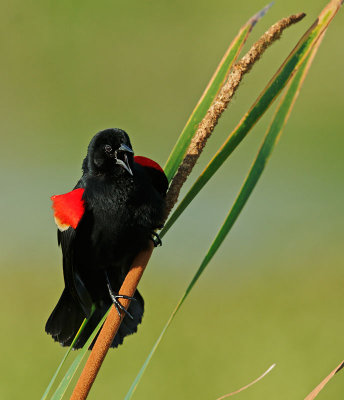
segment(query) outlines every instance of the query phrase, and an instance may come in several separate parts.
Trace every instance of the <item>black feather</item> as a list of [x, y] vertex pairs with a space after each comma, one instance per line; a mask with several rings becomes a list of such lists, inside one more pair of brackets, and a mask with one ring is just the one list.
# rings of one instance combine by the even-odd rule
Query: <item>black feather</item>
[[[167, 187], [167, 179], [163, 172], [142, 166], [134, 162], [133, 152], [120, 150], [122, 144], [131, 150], [131, 144], [128, 136], [124, 131], [117, 129], [107, 129], [96, 134], [90, 142], [87, 155], [83, 162], [83, 174], [75, 188], [84, 188], [83, 200], [85, 205], [85, 212], [76, 229], [71, 228], [58, 234], [58, 242], [61, 246], [63, 255], [63, 268], [65, 283], [65, 288], [61, 297], [46, 325], [46, 332], [63, 345], [70, 345], [84, 318], [90, 315], [92, 302], [95, 309], [74, 347], [82, 347], [112, 303], [106, 283], [106, 274], [108, 275], [113, 291], [118, 291], [136, 255], [141, 251], [147, 248], [153, 231], [162, 226], [165, 210], [165, 198]], [[128, 310], [134, 318], [125, 317], [113, 342], [112, 347], [116, 347], [123, 342], [124, 337], [137, 331], [137, 325], [141, 323], [144, 310], [144, 300], [137, 290], [135, 296], [136, 301], [132, 301]]]

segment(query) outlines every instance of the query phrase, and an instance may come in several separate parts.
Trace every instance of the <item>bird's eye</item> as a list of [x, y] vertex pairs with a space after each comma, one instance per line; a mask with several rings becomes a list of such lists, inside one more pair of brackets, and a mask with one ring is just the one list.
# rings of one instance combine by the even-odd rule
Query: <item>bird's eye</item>
[[105, 145], [104, 149], [106, 153], [110, 153], [112, 151], [112, 147], [111, 146], [107, 144], [108, 145]]

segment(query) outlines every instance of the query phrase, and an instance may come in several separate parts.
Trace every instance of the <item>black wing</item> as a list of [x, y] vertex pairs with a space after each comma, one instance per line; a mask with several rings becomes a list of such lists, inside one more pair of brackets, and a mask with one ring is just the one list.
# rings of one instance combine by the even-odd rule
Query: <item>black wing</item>
[[[74, 256], [74, 243], [76, 232], [71, 226], [67, 230], [63, 231], [57, 230], [58, 243], [62, 250], [63, 258], [63, 270], [65, 286], [72, 296], [75, 301], [79, 303], [87, 319], [90, 316], [92, 308], [92, 300], [90, 295], [75, 269], [73, 264]], [[81, 179], [74, 188], [75, 189], [84, 187]]]

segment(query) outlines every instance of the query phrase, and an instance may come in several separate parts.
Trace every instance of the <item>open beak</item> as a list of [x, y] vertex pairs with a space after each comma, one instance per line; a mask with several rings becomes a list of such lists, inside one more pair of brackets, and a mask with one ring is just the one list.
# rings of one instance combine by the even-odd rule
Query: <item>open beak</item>
[[121, 151], [124, 152], [124, 160], [122, 160], [116, 157], [116, 164], [120, 165], [122, 167], [128, 172], [132, 175], [133, 175], [133, 173], [130, 167], [128, 158], [126, 152], [133, 153], [134, 153], [133, 150], [124, 144], [121, 144], [121, 145], [117, 151]]

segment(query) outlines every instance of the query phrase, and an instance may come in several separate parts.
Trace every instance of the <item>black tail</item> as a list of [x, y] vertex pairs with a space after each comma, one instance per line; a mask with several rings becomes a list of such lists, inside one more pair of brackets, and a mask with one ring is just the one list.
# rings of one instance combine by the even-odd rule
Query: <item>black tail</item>
[[[84, 319], [84, 315], [79, 305], [74, 301], [72, 297], [65, 288], [59, 301], [48, 320], [45, 329], [47, 333], [52, 335], [53, 339], [65, 346], [70, 346]], [[137, 290], [134, 296], [136, 300], [131, 302], [128, 310], [133, 317], [131, 320], [129, 316], [125, 316], [119, 329], [112, 343], [111, 347], [116, 347], [122, 343], [125, 336], [135, 333], [137, 330], [137, 326], [141, 323], [144, 310], [144, 300]], [[73, 347], [76, 349], [83, 347], [89, 337], [111, 305], [111, 302], [98, 305], [84, 329], [81, 333], [79, 338]], [[90, 347], [93, 348], [94, 340]]]
[[46, 332], [52, 336], [54, 340], [60, 343], [64, 346], [68, 346], [72, 343], [73, 339], [84, 319], [84, 315], [80, 306], [76, 303], [67, 289], [64, 290], [57, 304], [47, 322], [45, 328]]

